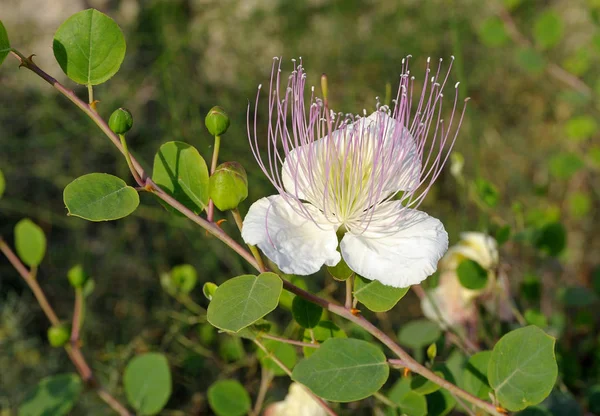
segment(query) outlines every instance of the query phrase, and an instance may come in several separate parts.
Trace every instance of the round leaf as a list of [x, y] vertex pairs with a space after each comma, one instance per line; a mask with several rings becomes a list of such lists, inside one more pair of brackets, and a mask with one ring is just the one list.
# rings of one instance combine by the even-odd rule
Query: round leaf
[[[0, 65], [1, 65], [11, 50], [7, 32], [2, 22], [0, 20]], [[0, 191], [0, 195], [1, 197], [1, 193]]]
[[406, 414], [408, 416], [423, 416], [427, 415], [427, 402], [425, 396], [422, 395], [410, 390], [410, 378], [403, 378], [396, 382], [388, 394], [388, 398], [393, 402], [398, 405], [402, 414]]
[[489, 362], [491, 355], [491, 351], [482, 351], [471, 356], [466, 364], [463, 374], [463, 382], [465, 390], [482, 399], [488, 399], [491, 389], [488, 382], [487, 374]]
[[15, 247], [18, 255], [25, 264], [31, 267], [37, 267], [42, 261], [46, 251], [47, 242], [43, 230], [29, 219], [23, 219], [17, 223], [14, 230], [15, 236]]
[[100, 173], [92, 173], [80, 177], [72, 182], [65, 188], [63, 196], [65, 204], [69, 212], [69, 215], [79, 217], [91, 221], [102, 221], [115, 220], [129, 215], [139, 206], [139, 196], [136, 190], [132, 187], [127, 185], [122, 179], [108, 174]]
[[166, 404], [171, 394], [172, 387], [170, 370], [167, 359], [163, 354], [155, 353], [147, 353], [133, 358], [128, 364], [125, 369], [123, 380], [124, 387], [128, 402], [140, 415], [153, 415], [158, 413]]
[[[411, 379], [411, 388], [414, 392], [418, 394], [425, 395], [430, 394], [440, 389], [439, 385], [416, 373]], [[444, 378], [443, 372], [436, 371], [435, 374], [443, 378]]]
[[487, 285], [488, 277], [487, 271], [477, 262], [469, 259], [464, 259], [459, 265], [456, 271], [460, 282], [462, 286], [468, 289], [475, 290], [483, 289]]
[[209, 175], [206, 162], [195, 148], [187, 143], [174, 141], [163, 144], [155, 155], [152, 179], [164, 191], [195, 213], [201, 213], [208, 204], [209, 194]]
[[207, 319], [215, 327], [229, 331], [236, 332], [250, 325], [274, 310], [277, 306], [283, 285], [282, 280], [275, 273], [267, 272], [258, 276], [250, 275], [243, 275], [230, 279], [217, 288], [209, 305], [207, 313]]
[[221, 380], [210, 386], [208, 390], [208, 401], [211, 408], [217, 416], [241, 416], [249, 412], [251, 407], [251, 400], [249, 394], [239, 382], [235, 380]]
[[434, 323], [425, 319], [417, 319], [409, 322], [403, 325], [398, 334], [398, 339], [401, 344], [414, 349], [425, 347], [436, 341], [441, 335], [441, 331], [437, 324]]
[[42, 416], [47, 415], [60, 416], [68, 414], [76, 403], [83, 388], [81, 380], [76, 374], [62, 374], [43, 378], [27, 396], [19, 407], [18, 416]]
[[271, 355], [276, 357], [289, 369], [293, 369], [297, 361], [297, 355], [296, 350], [292, 345], [272, 340], [264, 340], [263, 344], [271, 354], [267, 355], [262, 349], [257, 349], [257, 355], [263, 367], [272, 371], [276, 376], [283, 376], [287, 374], [283, 369], [270, 358]]
[[558, 371], [554, 351], [555, 339], [549, 336], [536, 326], [528, 326], [510, 332], [502, 337], [495, 346], [491, 355], [488, 368], [488, 379], [501, 405], [511, 411], [517, 411], [529, 406], [538, 404], [550, 394], [555, 383]]
[[495, 16], [485, 20], [482, 24], [479, 33], [480, 38], [483, 44], [490, 47], [496, 47], [501, 46], [506, 43], [509, 39], [508, 35], [505, 28], [504, 23], [500, 18]]
[[61, 25], [54, 36], [53, 47], [55, 58], [67, 76], [77, 83], [85, 85], [95, 85], [103, 83], [112, 77], [118, 70], [125, 57], [126, 46], [124, 37], [118, 25], [109, 17], [94, 9], [88, 9], [73, 15]]
[[364, 305], [370, 310], [376, 312], [386, 312], [393, 308], [397, 303], [408, 291], [410, 287], [402, 288], [397, 288], [384, 285], [378, 281], [366, 279], [357, 275], [354, 284], [354, 296]]
[[196, 284], [197, 280], [197, 274], [196, 269], [192, 266], [188, 264], [184, 264], [173, 267], [171, 271], [171, 278], [175, 286], [182, 292], [188, 294], [193, 290]]
[[533, 33], [537, 44], [538, 44], [543, 48], [549, 48], [557, 44], [561, 39], [563, 31], [563, 25], [560, 16], [555, 12], [550, 10], [541, 14], [534, 23]]
[[305, 385], [315, 394], [327, 400], [338, 402], [349, 402], [363, 399], [379, 391], [389, 376], [389, 367], [385, 356], [380, 349], [366, 341], [348, 338], [330, 338], [322, 344], [320, 348], [308, 358], [304, 359], [297, 364], [292, 374], [292, 379]]
[[448, 390], [444, 389], [439, 390], [426, 396], [427, 407], [428, 411], [428, 416], [445, 416], [449, 414], [456, 405], [456, 400]]
[[319, 322], [323, 313], [323, 309], [321, 307], [298, 296], [295, 296], [292, 305], [292, 314], [295, 320], [298, 324], [304, 328], [313, 328], [318, 325]]

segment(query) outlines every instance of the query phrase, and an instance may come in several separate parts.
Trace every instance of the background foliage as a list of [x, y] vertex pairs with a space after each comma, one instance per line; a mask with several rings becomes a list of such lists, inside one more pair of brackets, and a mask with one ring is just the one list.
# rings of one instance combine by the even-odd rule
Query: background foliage
[[[413, 54], [413, 70], [419, 75], [427, 57], [456, 57], [453, 79], [462, 83], [462, 93], [472, 97], [452, 164], [430, 193], [423, 209], [444, 222], [453, 242], [463, 230], [510, 232], [500, 258], [523, 310], [528, 309], [560, 338], [557, 348], [561, 377], [558, 392], [547, 407], [569, 404], [581, 415], [589, 400], [588, 387], [600, 381], [597, 308], [600, 289], [597, 254], [600, 250], [598, 226], [600, 151], [599, 131], [600, 3], [596, 1], [468, 0], [395, 1], [321, 0], [284, 0], [220, 1], [200, 0], [98, 1], [3, 0], [0, 16], [10, 33], [12, 43], [59, 79], [63, 74], [52, 56], [52, 36], [63, 19], [91, 5], [113, 17], [125, 32], [128, 53], [120, 70], [109, 83], [97, 86], [98, 108], [107, 117], [116, 107], [125, 106], [133, 113], [136, 125], [128, 137], [129, 146], [150, 172], [154, 154], [164, 141], [184, 141], [196, 146], [209, 161], [212, 139], [204, 127], [203, 117], [214, 104], [226, 108], [233, 122], [222, 143], [221, 160], [239, 160], [249, 173], [249, 202], [273, 192], [251, 159], [245, 132], [247, 99], [253, 100], [257, 84], [266, 82], [273, 56], [282, 55], [286, 59], [301, 55], [314, 85], [322, 71], [328, 73], [332, 106], [346, 112], [375, 105], [375, 97], [385, 95], [385, 82], [395, 82], [403, 56]], [[208, 411], [207, 387], [219, 378], [233, 376], [251, 391], [256, 391], [258, 364], [243, 341], [219, 334], [205, 323], [194, 321], [191, 313], [160, 288], [160, 276], [178, 264], [191, 264], [198, 272], [198, 282], [218, 282], [249, 271], [238, 257], [183, 219], [170, 215], [148, 196], [133, 215], [115, 223], [92, 224], [66, 215], [61, 192], [72, 179], [93, 171], [106, 171], [128, 178], [127, 166], [93, 124], [40, 80], [17, 68], [10, 56], [0, 72], [0, 164], [7, 186], [0, 204], [0, 234], [11, 241], [14, 227], [25, 215], [41, 226], [49, 241], [38, 278], [60, 315], [69, 316], [74, 298], [65, 275], [78, 262], [95, 278], [96, 287], [86, 312], [85, 347], [97, 373], [109, 388], [114, 388], [133, 354], [152, 350], [165, 352], [173, 369], [173, 393], [165, 414], [201, 414]], [[12, 410], [40, 379], [70, 366], [63, 352], [50, 348], [45, 340], [47, 324], [24, 284], [5, 261], [1, 261], [0, 276], [0, 412]], [[395, 330], [421, 313], [411, 291], [380, 325]], [[105, 407], [94, 395], [84, 395], [72, 414], [103, 414]], [[308, 279], [307, 287], [337, 291], [331, 280]], [[284, 396], [287, 386], [284, 378], [275, 384], [273, 397]], [[205, 307], [206, 301], [198, 287], [190, 296]], [[85, 95], [85, 89], [63, 79], [68, 86]], [[230, 221], [222, 226], [235, 230]]]

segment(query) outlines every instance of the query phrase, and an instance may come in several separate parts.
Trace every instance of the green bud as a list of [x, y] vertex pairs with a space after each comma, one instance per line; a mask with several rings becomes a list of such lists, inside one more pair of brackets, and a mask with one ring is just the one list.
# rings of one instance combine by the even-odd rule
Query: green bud
[[174, 286], [180, 290], [178, 291], [188, 294], [193, 290], [196, 284], [197, 280], [197, 273], [194, 267], [188, 264], [176, 266], [171, 270], [171, 280]]
[[432, 361], [436, 358], [437, 354], [437, 345], [436, 343], [432, 343], [427, 349], [427, 355], [430, 361]]
[[214, 283], [210, 282], [206, 282], [203, 286], [203, 293], [206, 298], [210, 301], [212, 298], [215, 292], [218, 288], [218, 286]]
[[224, 134], [228, 129], [230, 125], [230, 121], [228, 116], [224, 110], [218, 106], [214, 106], [208, 113], [205, 119], [205, 125], [211, 135], [216, 136], [220, 136]]
[[77, 289], [83, 287], [86, 283], [89, 277], [81, 265], [76, 265], [69, 270], [67, 276], [70, 283], [72, 287]]
[[71, 335], [70, 332], [71, 332], [70, 327], [64, 324], [61, 324], [50, 327], [47, 332], [47, 337], [49, 342], [52, 347], [61, 347], [65, 345], [69, 340]]
[[170, 274], [168, 273], [163, 273], [160, 277], [160, 282], [161, 286], [169, 295], [173, 296], [176, 294], [177, 290], [172, 279]]
[[112, 131], [117, 134], [124, 134], [128, 132], [132, 128], [133, 124], [133, 119], [131, 114], [128, 110], [123, 108], [119, 108], [113, 112], [109, 119], [109, 126]]
[[246, 172], [242, 166], [236, 162], [227, 162], [218, 166], [209, 181], [209, 194], [215, 205], [221, 211], [225, 211], [237, 208], [238, 205], [248, 197], [248, 184]]

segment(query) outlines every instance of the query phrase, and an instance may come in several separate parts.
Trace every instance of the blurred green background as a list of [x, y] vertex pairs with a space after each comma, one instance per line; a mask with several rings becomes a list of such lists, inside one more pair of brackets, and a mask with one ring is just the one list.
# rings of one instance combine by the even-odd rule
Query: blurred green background
[[[471, 98], [452, 162], [427, 197], [422, 208], [443, 221], [454, 243], [461, 231], [477, 230], [493, 233], [510, 226], [511, 238], [500, 254], [515, 291], [526, 278], [542, 281], [541, 311], [549, 317], [558, 310], [576, 308], [569, 316], [574, 325], [565, 331], [564, 383], [576, 395], [583, 394], [588, 380], [598, 368], [597, 339], [589, 345], [577, 342], [581, 334], [594, 336], [598, 314], [559, 302], [560, 287], [593, 287], [600, 246], [599, 220], [600, 190], [600, 106], [600, 0], [525, 0], [383, 0], [223, 0], [2, 0], [0, 14], [14, 46], [26, 55], [34, 53], [37, 64], [85, 98], [87, 92], [66, 79], [52, 56], [52, 35], [64, 19], [76, 12], [92, 6], [114, 18], [126, 34], [128, 53], [119, 74], [94, 90], [99, 112], [107, 118], [116, 107], [127, 107], [135, 117], [134, 129], [128, 136], [129, 147], [149, 173], [159, 144], [172, 140], [187, 141], [210, 160], [212, 139], [204, 127], [204, 116], [213, 105], [225, 107], [233, 122], [222, 143], [221, 160], [237, 160], [247, 168], [251, 195], [241, 208], [245, 213], [251, 201], [274, 192], [251, 157], [246, 136], [246, 111], [249, 100], [253, 102], [258, 83], [267, 83], [273, 56], [302, 57], [313, 84], [324, 71], [328, 74], [332, 107], [353, 113], [375, 106], [375, 96], [384, 96], [387, 81], [395, 85], [403, 56], [413, 54], [413, 73], [419, 78], [427, 57], [457, 57], [451, 81], [461, 81], [461, 96]], [[190, 314], [160, 289], [159, 276], [177, 264], [188, 263], [197, 268], [201, 281], [220, 281], [251, 270], [223, 245], [187, 221], [170, 215], [149, 195], [142, 195], [142, 205], [133, 215], [117, 222], [93, 223], [66, 216], [61, 190], [74, 178], [93, 171], [117, 174], [132, 184], [126, 164], [103, 134], [65, 98], [9, 57], [0, 70], [0, 167], [6, 176], [7, 190], [0, 202], [0, 234], [10, 242], [15, 222], [27, 216], [44, 228], [50, 245], [37, 277], [60, 316], [70, 317], [74, 297], [65, 277], [68, 269], [81, 262], [97, 282], [94, 294], [89, 300], [84, 337], [86, 355], [109, 389], [119, 392], [119, 377], [126, 362], [136, 351], [157, 350], [166, 352], [174, 369], [174, 393], [166, 414], [206, 414], [205, 388], [221, 374], [234, 374], [252, 390], [258, 383], [256, 374], [236, 368], [251, 361], [240, 341], [222, 336], [190, 321]], [[62, 350], [52, 350], [45, 341], [47, 323], [26, 286], [6, 261], [0, 258], [0, 414], [7, 413], [41, 377], [72, 368]], [[392, 327], [421, 313], [415, 298], [408, 298], [389, 315]], [[87, 395], [72, 414], [105, 414], [107, 408], [92, 395]], [[194, 301], [206, 307], [206, 302], [198, 288], [193, 294]], [[321, 277], [307, 282], [315, 291], [324, 285]], [[231, 220], [222, 226], [237, 235]], [[286, 381], [281, 381], [278, 396], [284, 395]]]

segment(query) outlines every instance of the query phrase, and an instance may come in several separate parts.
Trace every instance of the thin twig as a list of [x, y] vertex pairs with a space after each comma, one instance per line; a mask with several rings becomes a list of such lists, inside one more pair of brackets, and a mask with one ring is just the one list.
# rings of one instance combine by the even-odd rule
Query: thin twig
[[352, 274], [347, 280], [346, 278], [346, 283], [345, 287], [346, 287], [345, 308], [350, 310], [351, 308], [352, 310], [353, 302], [352, 304], [353, 298], [353, 287], [354, 277]]
[[315, 348], [319, 348], [320, 346], [319, 344], [309, 343], [304, 342], [280, 337], [269, 334], [263, 333], [259, 336], [262, 338], [273, 340], [280, 342], [298, 346], [302, 347]]
[[269, 386], [273, 379], [273, 372], [269, 370], [264, 367], [261, 367], [261, 380], [259, 389], [255, 403], [252, 413], [253, 416], [259, 416], [263, 406]]

